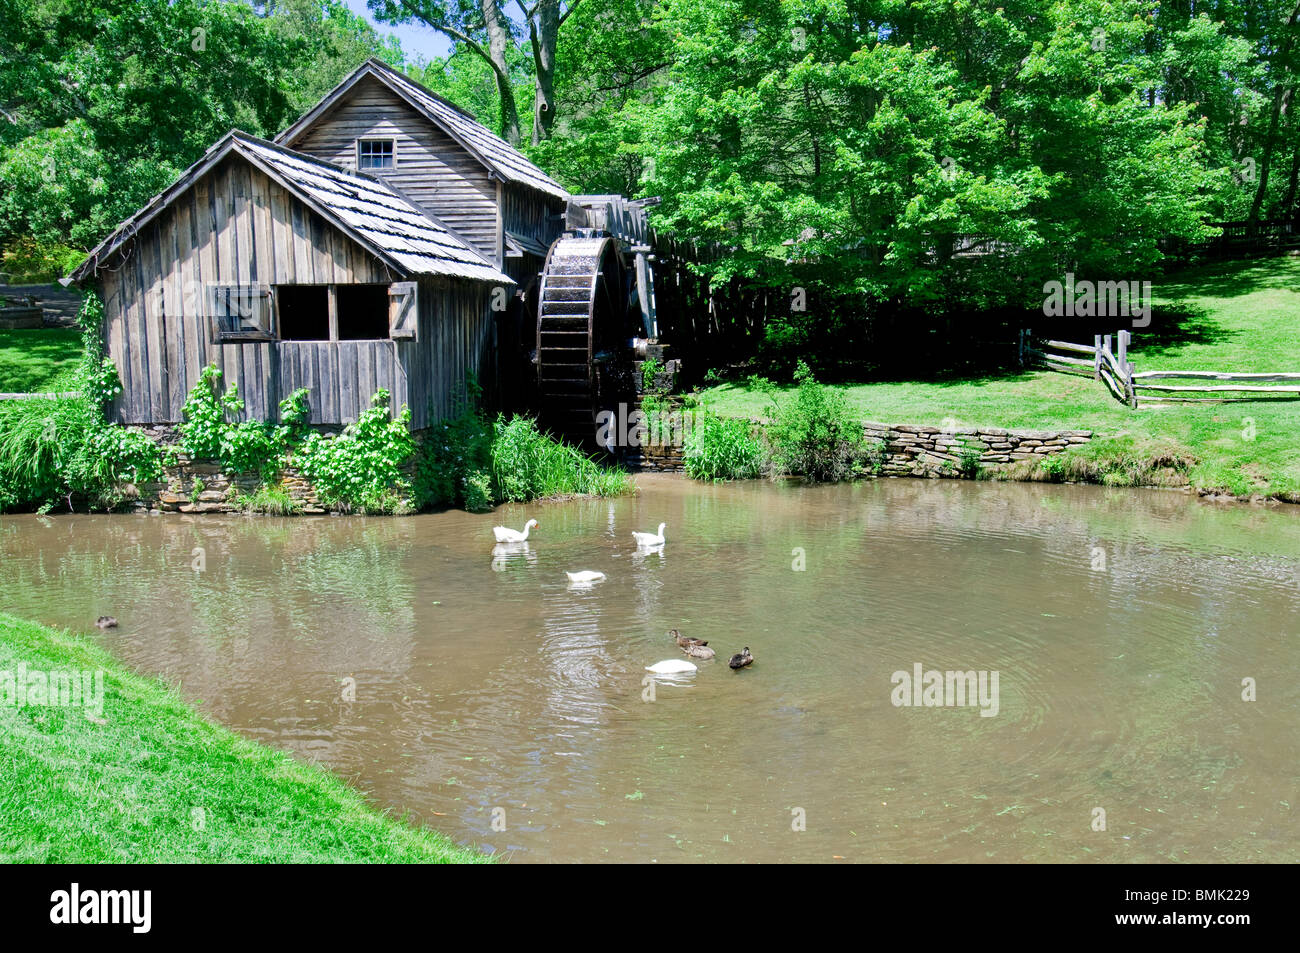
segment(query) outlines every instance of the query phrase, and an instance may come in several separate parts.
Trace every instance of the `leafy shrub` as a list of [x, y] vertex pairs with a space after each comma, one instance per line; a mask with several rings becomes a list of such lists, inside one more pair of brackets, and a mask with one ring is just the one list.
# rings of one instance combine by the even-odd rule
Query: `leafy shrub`
[[797, 387], [792, 400], [780, 404], [773, 395], [772, 423], [768, 429], [771, 465], [775, 473], [801, 475], [811, 482], [836, 482], [860, 474], [863, 468], [865, 438], [860, 421], [853, 417], [842, 391], [817, 383], [807, 365], [800, 361], [795, 373]]
[[295, 458], [325, 503], [351, 511], [366, 513], [403, 513], [413, 509], [413, 487], [403, 468], [413, 455], [416, 446], [410, 432], [410, 409], [405, 407], [395, 420], [389, 414], [390, 393], [381, 388], [373, 395], [370, 407], [335, 437], [315, 432], [309, 433]]
[[183, 405], [183, 421], [178, 427], [181, 436], [180, 447], [193, 459], [213, 460], [230, 472], [259, 474], [268, 480], [283, 469], [286, 457], [305, 442], [310, 417], [309, 392], [300, 388], [279, 403], [281, 425], [255, 420], [239, 420], [246, 406], [233, 383], [223, 394], [220, 389], [221, 372], [214, 364], [204, 368]]
[[0, 255], [0, 270], [7, 274], [9, 283], [14, 285], [51, 283], [68, 274], [84, 260], [87, 254], [83, 251], [57, 242], [42, 242], [25, 235], [8, 244]]
[[492, 505], [491, 478], [491, 457], [492, 427], [471, 405], [466, 405], [457, 417], [435, 424], [426, 434], [417, 457], [415, 480], [415, 499], [419, 505], [461, 506], [472, 512], [490, 509]]
[[752, 431], [752, 426], [747, 420], [721, 417], [707, 411], [703, 411], [695, 415], [694, 425], [688, 433], [684, 448], [684, 468], [689, 477], [699, 480], [722, 481], [757, 477], [761, 473], [763, 465], [763, 447]]

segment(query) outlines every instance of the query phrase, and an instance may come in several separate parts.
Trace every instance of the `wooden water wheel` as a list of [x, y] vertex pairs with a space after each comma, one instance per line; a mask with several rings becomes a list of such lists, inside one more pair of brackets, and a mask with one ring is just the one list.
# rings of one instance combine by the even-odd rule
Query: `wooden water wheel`
[[563, 236], [551, 246], [542, 271], [538, 299], [536, 364], [542, 424], [558, 435], [586, 447], [594, 444], [597, 414], [602, 408], [617, 411], [618, 400], [627, 400], [631, 374], [630, 340], [636, 329], [629, 322], [629, 280], [618, 241], [612, 237]]

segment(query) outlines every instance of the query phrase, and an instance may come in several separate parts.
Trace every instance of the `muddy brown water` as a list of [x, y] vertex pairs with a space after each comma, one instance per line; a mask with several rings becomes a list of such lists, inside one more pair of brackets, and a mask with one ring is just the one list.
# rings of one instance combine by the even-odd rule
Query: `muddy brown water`
[[[641, 476], [638, 497], [390, 519], [98, 516], [0, 517], [0, 609], [84, 632], [101, 613], [117, 616], [120, 628], [95, 636], [136, 669], [173, 679], [205, 712], [246, 735], [334, 769], [380, 806], [430, 824], [457, 839], [523, 861], [1295, 861], [1300, 859], [1300, 638], [1300, 515], [1294, 509], [1202, 504], [1181, 494], [1099, 488], [890, 480], [816, 489], [749, 483], [715, 487], [666, 476]], [[892, 674], [922, 669], [998, 672], [998, 714], [982, 717], [979, 707], [895, 706]], [[644, 666], [682, 656], [665, 633], [672, 626], [709, 640], [720, 656], [683, 680], [654, 680], [650, 702]], [[493, 555], [492, 525], [520, 526], [532, 515], [541, 520], [527, 547]], [[629, 534], [668, 522], [663, 552], [637, 553]], [[609, 579], [589, 589], [570, 588], [564, 570], [600, 569]], [[748, 644], [757, 662], [735, 674], [724, 659]], [[1242, 700], [1244, 678], [1256, 680], [1257, 701]]]

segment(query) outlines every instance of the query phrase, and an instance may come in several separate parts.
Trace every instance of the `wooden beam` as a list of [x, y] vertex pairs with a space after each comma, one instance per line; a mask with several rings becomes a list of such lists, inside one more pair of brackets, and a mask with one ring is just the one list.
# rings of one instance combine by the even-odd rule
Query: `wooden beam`
[[338, 328], [338, 302], [337, 285], [330, 284], [327, 289], [329, 333], [329, 338], [331, 342], [337, 342], [339, 339]]

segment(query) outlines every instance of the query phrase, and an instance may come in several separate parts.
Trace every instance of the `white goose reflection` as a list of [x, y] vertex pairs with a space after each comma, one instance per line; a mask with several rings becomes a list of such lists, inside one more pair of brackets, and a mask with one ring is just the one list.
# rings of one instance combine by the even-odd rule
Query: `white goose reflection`
[[492, 552], [491, 569], [496, 572], [504, 571], [508, 568], [517, 569], [527, 568], [535, 566], [537, 562], [537, 554], [531, 551], [529, 542], [520, 542], [498, 543], [494, 545]]

